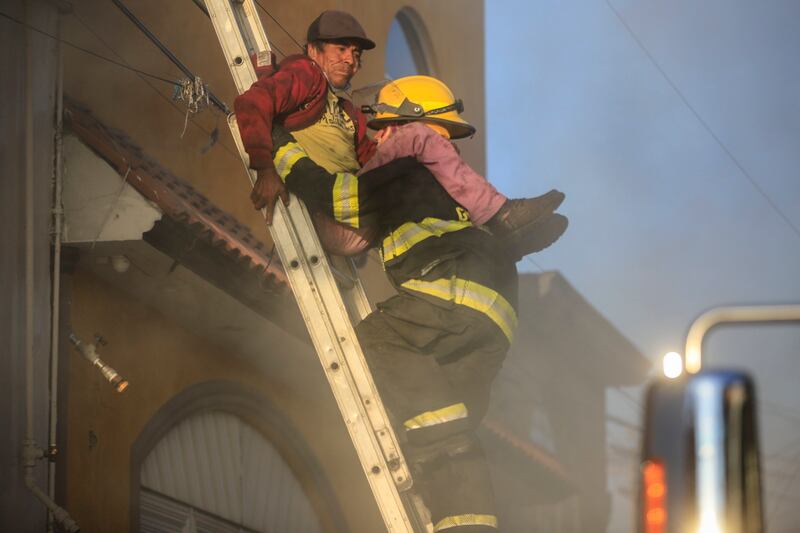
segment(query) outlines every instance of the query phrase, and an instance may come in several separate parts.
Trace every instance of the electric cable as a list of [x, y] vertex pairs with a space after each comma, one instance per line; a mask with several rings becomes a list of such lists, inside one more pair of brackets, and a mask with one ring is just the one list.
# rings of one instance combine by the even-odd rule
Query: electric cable
[[[799, 458], [800, 460], [800, 451], [794, 457], [794, 461], [796, 465], [792, 472], [791, 476], [786, 479], [782, 489], [780, 489], [778, 493], [782, 495], [787, 495], [792, 486], [800, 475], [800, 463], [796, 463]], [[775, 502], [771, 507], [771, 511], [766, 509], [765, 518], [771, 516], [776, 516], [781, 508], [784, 499], [775, 498]]]
[[695, 108], [691, 104], [683, 93], [672, 80], [628, 24], [621, 14], [614, 6], [610, 0], [605, 0], [607, 5], [661, 75], [702, 126], [755, 189], [794, 232], [800, 239], [800, 230], [777, 205], [749, 173], [734, 155], [716, 134]]
[[122, 196], [128, 183], [128, 177], [131, 171], [131, 167], [129, 165], [127, 170], [122, 178], [122, 182], [120, 187], [116, 194], [114, 199], [100, 225], [96, 235], [91, 244], [90, 250], [94, 250], [96, 244], [118, 206]]
[[5, 13], [0, 12], [0, 16], [5, 18], [35, 32], [80, 51], [109, 63], [147, 77], [151, 78], [176, 86], [181, 86], [178, 82], [156, 75], [147, 72], [114, 60], [65, 40], [48, 33], [38, 28], [32, 26]]
[[[669, 76], [652, 54], [633, 30], [622, 15], [615, 7], [610, 0], [605, 0], [607, 5], [656, 69], [697, 120], [744, 176], [774, 211], [793, 231], [800, 238], [800, 230], [777, 205], [761, 186], [749, 173], [698, 112], [691, 104], [683, 93]], [[784, 485], [782, 493], [787, 493], [800, 474], [800, 466], [796, 466], [790, 477]], [[772, 505], [771, 511], [766, 512], [766, 516], [776, 516], [783, 500]], [[787, 450], [781, 450], [775, 454], [771, 454], [764, 459], [769, 459]], [[775, 411], [774, 415], [782, 416]], [[795, 461], [800, 453], [794, 457]], [[790, 418], [784, 414], [784, 418]]]
[[270, 48], [275, 50], [281, 57], [279, 57], [279, 59], [283, 59], [288, 55], [280, 49], [274, 41], [270, 40], [269, 43]]
[[288, 55], [280, 49], [274, 42], [275, 41], [270, 41], [270, 47], [276, 51], [281, 57], [278, 59], [283, 59]]
[[210, 18], [210, 14], [206, 6], [205, 5], [204, 0], [192, 0], [195, 4], [206, 16]]
[[[210, 14], [203, 1], [204, 0], [192, 0], [195, 4], [206, 16], [210, 18]], [[269, 43], [270, 47], [275, 49], [282, 57], [282, 58], [288, 55], [280, 49], [274, 42], [270, 40]], [[263, 10], [283, 29], [292, 40], [294, 40], [291, 35], [280, 24], [266, 9], [259, 5], [259, 7]]]
[[638, 432], [642, 431], [641, 427], [637, 425], [612, 414], [606, 413], [606, 420], [611, 423], [623, 428]]
[[781, 461], [790, 461], [794, 460], [795, 455], [800, 454], [800, 451], [796, 451], [800, 446], [800, 437], [796, 437], [780, 448], [768, 454], [764, 455], [764, 460]]
[[[72, 15], [88, 32], [113, 54], [123, 61], [125, 60], [95, 31], [79, 16], [76, 10], [73, 10]], [[165, 95], [160, 91], [148, 80], [137, 73], [142, 81], [164, 100], [174, 109], [182, 115], [184, 115], [184, 111], [170, 98]], [[208, 136], [211, 136], [213, 132], [207, 130], [202, 126], [192, 117], [191, 121], [194, 126]], [[227, 146], [223, 143], [218, 143], [224, 150], [237, 160], [240, 160], [239, 154], [235, 153]]]
[[[606, 402], [606, 413], [605, 417], [608, 422], [614, 423], [623, 426], [629, 427], [629, 429], [641, 432], [641, 427], [629, 422], [618, 416], [608, 412], [609, 405]], [[548, 379], [535, 374], [527, 368], [518, 367], [513, 370], [517, 375], [523, 375], [525, 379], [541, 384]], [[574, 396], [566, 392], [559, 389], [555, 389], [550, 393], [561, 397], [561, 402], [566, 402], [570, 400], [574, 400]], [[627, 399], [632, 402], [641, 410], [641, 406], [632, 396]], [[625, 391], [619, 390], [623, 395]]]
[[[121, 0], [111, 0], [118, 8], [154, 45], [176, 66], [191, 80], [196, 80], [197, 77], [150, 31], [143, 22], [130, 11]], [[227, 115], [230, 113], [228, 106], [208, 89], [207, 94], [211, 102]]]
[[298, 42], [286, 28], [257, 0], [255, 0], [256, 5], [264, 11], [279, 27], [302, 51], [304, 48], [304, 46]]
[[643, 411], [644, 409], [641, 403], [632, 395], [618, 386], [611, 388], [623, 397], [627, 399], [631, 404], [636, 406], [639, 411]]
[[[81, 25], [112, 53], [124, 61], [124, 59], [95, 31], [73, 10], [72, 14]], [[140, 79], [170, 105], [175, 110], [182, 114], [184, 113], [174, 101], [163, 94], [146, 79], [140, 76]], [[191, 121], [193, 125], [209, 137], [214, 137], [214, 131], [209, 131], [202, 126], [192, 117]], [[230, 156], [238, 161], [241, 160], [239, 154], [234, 152], [230, 147], [221, 142], [219, 144]], [[274, 253], [274, 244], [268, 261], [272, 262]], [[117, 150], [121, 153], [118, 146]]]
[[788, 415], [775, 410], [771, 410], [766, 405], [762, 410], [765, 416], [769, 416], [787, 421], [796, 424], [798, 423], [798, 418], [795, 416]]
[[800, 411], [792, 407], [764, 399], [760, 401], [762, 407], [762, 411], [766, 414], [777, 417], [797, 423], [800, 422]]
[[619, 444], [611, 443], [607, 443], [606, 448], [610, 451], [617, 454], [621, 458], [628, 460], [631, 460], [631, 458], [638, 458], [639, 451], [636, 449], [626, 447]]
[[526, 255], [524, 259], [528, 261], [532, 264], [541, 272], [539, 273], [543, 273], [545, 272], [543, 268], [532, 258], [528, 255]]

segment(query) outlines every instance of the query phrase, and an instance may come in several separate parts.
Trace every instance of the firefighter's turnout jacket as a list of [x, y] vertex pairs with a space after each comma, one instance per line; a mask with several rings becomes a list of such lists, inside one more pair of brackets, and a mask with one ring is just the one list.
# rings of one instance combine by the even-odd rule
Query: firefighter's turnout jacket
[[510, 345], [516, 325], [517, 276], [514, 262], [494, 237], [471, 223], [468, 212], [445, 192], [426, 166], [413, 157], [403, 157], [358, 174], [344, 172], [330, 173], [314, 163], [285, 130], [277, 129], [274, 133], [274, 164], [289, 190], [305, 201], [311, 211], [321, 211], [352, 227], [374, 226], [379, 236], [376, 241], [387, 275], [400, 294], [384, 302], [357, 327], [358, 336], [381, 395], [396, 424], [411, 462], [425, 465], [414, 479], [430, 491], [427, 497], [436, 531], [492, 531], [497, 527], [487, 466], [473, 432], [487, 410], [490, 386]]
[[[432, 297], [437, 304], [441, 300], [453, 302], [476, 310], [491, 320], [511, 343], [516, 325], [516, 271], [512, 260], [490, 233], [471, 224], [469, 212], [453, 200], [439, 184], [425, 165], [411, 157], [400, 158], [358, 175], [346, 172], [329, 173], [308, 158], [303, 149], [289, 134], [276, 128], [275, 135], [274, 161], [277, 170], [289, 190], [303, 199], [311, 211], [319, 211], [329, 215], [338, 222], [357, 228], [368, 226], [377, 227], [380, 255], [391, 280], [399, 290]], [[427, 281], [445, 260], [462, 256], [468, 252], [483, 260], [470, 267], [439, 280]]]

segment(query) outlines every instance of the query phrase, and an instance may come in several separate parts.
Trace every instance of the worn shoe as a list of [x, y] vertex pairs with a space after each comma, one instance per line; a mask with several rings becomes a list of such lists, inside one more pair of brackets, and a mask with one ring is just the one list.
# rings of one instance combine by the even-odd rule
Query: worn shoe
[[515, 261], [519, 261], [526, 255], [543, 250], [557, 241], [566, 230], [568, 225], [568, 218], [560, 214], [556, 213], [548, 216], [530, 225], [526, 232], [517, 232], [503, 239]]
[[538, 222], [553, 214], [563, 201], [565, 197], [564, 193], [554, 189], [541, 196], [533, 198], [509, 199], [500, 209], [485, 225], [496, 237], [516, 239], [531, 230]]

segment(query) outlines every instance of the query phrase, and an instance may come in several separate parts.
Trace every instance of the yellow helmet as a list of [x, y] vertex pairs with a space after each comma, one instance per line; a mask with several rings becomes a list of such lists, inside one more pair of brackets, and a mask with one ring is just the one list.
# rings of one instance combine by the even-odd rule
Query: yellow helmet
[[446, 129], [453, 140], [474, 135], [476, 129], [458, 115], [464, 110], [462, 100], [456, 99], [446, 84], [437, 79], [428, 76], [416, 75], [402, 78], [387, 83], [379, 92], [376, 104], [368, 109], [375, 113], [375, 117], [368, 122], [368, 126], [373, 129], [379, 129], [393, 123], [418, 120], [440, 125]]

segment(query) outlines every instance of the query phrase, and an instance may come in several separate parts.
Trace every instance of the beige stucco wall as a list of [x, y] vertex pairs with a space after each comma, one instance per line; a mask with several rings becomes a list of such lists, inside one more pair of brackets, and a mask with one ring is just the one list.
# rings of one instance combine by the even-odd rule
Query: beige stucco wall
[[[231, 381], [258, 392], [280, 411], [305, 440], [324, 472], [352, 531], [377, 531], [381, 529], [377, 511], [371, 508], [365, 479], [358, 475], [359, 467], [321, 373], [309, 373], [300, 383], [287, 372], [265, 372], [265, 367], [246, 360], [235, 353], [213, 345], [177, 325], [173, 321], [88, 273], [79, 270], [70, 282], [69, 324], [79, 337], [90, 343], [97, 332], [109, 343], [99, 349], [101, 357], [129, 380], [131, 386], [122, 394], [116, 393], [102, 378], [99, 372], [73, 351], [63, 353], [69, 364], [66, 420], [60, 421], [67, 434], [66, 451], [66, 499], [64, 505], [86, 533], [128, 530], [130, 522], [131, 448], [148, 422], [171, 399], [193, 385], [210, 381]], [[297, 354], [286, 353], [283, 348], [294, 341], [278, 336], [271, 347], [265, 347], [264, 357], [283, 358], [290, 362]]]

